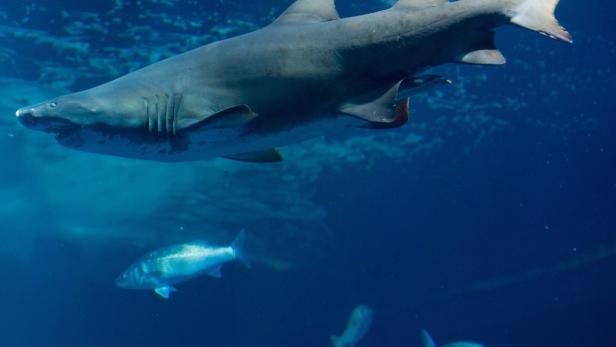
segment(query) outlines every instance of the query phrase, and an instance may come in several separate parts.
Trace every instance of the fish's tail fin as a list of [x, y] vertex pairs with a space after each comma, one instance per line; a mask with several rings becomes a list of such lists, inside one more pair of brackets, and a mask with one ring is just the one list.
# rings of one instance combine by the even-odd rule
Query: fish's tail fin
[[436, 347], [436, 345], [434, 341], [430, 335], [426, 330], [422, 329], [420, 332], [422, 343], [422, 347]]
[[568, 43], [573, 43], [572, 35], [563, 27], [559, 23], [555, 16], [555, 10], [560, 0], [514, 0], [512, 5], [504, 13], [511, 18], [512, 23], [519, 26]]
[[331, 342], [333, 347], [339, 347], [339, 343], [340, 337], [338, 336], [332, 335], [330, 336], [330, 340]]
[[251, 263], [246, 253], [245, 243], [246, 237], [245, 233], [245, 229], [242, 229], [238, 234], [230, 246], [233, 250], [236, 260], [237, 260], [244, 265], [249, 268], [251, 267]]

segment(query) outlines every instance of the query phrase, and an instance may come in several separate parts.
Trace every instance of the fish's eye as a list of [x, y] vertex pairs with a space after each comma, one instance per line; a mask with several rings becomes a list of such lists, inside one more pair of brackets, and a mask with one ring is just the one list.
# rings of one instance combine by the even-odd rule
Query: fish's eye
[[57, 106], [57, 102], [53, 101], [54, 102], [50, 102], [49, 105], [50, 108], [55, 108]]

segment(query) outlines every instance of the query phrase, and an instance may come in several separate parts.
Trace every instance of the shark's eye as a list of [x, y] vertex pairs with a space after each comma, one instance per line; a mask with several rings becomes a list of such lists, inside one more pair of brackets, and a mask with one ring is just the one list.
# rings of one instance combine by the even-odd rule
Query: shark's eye
[[54, 100], [54, 102], [50, 102], [49, 105], [50, 108], [54, 108], [58, 105], [57, 104]]

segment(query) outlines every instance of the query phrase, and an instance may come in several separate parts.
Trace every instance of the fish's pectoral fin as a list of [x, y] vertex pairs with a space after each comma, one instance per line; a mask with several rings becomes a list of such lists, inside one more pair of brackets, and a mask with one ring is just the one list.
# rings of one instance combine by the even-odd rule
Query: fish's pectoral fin
[[165, 299], [169, 299], [171, 292], [174, 292], [178, 290], [175, 287], [171, 286], [163, 286], [154, 289], [155, 293]]
[[222, 273], [221, 271], [222, 265], [219, 265], [209, 271], [208, 272], [207, 274], [211, 276], [216, 278], [220, 278], [222, 277]]
[[496, 48], [495, 39], [495, 32], [490, 30], [485, 31], [478, 31], [473, 33], [466, 39], [465, 46], [459, 54], [454, 60], [455, 62], [464, 64], [485, 65], [502, 65], [506, 63], [506, 60], [502, 53]]
[[291, 24], [314, 23], [336, 20], [340, 18], [335, 6], [334, 0], [297, 0], [271, 24]]
[[283, 160], [282, 156], [277, 149], [269, 149], [267, 150], [241, 153], [230, 155], [223, 156], [223, 158], [239, 161], [245, 162], [262, 163], [270, 163], [279, 162]]
[[349, 103], [342, 105], [339, 109], [340, 112], [359, 118], [368, 122], [368, 128], [389, 128], [398, 127], [406, 123], [408, 119], [408, 108], [409, 102], [408, 98], [404, 99], [401, 103], [396, 106], [396, 101], [399, 89], [402, 81], [399, 81], [381, 96], [375, 100], [367, 103]]

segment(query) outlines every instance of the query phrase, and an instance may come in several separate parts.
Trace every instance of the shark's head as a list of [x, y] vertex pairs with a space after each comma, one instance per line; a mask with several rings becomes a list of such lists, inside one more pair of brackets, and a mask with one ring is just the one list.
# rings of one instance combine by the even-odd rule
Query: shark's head
[[180, 140], [168, 141], [171, 137], [170, 130], [157, 131], [158, 121], [154, 124], [148, 124], [147, 111], [143, 98], [125, 91], [121, 93], [104, 88], [95, 88], [90, 90], [62, 96], [31, 106], [21, 108], [16, 111], [17, 120], [27, 128], [44, 132], [53, 135], [58, 143], [64, 146], [82, 151], [128, 157], [148, 159], [154, 153], [158, 155], [171, 149], [180, 150], [182, 144]]
[[59, 97], [31, 106], [21, 108], [16, 111], [16, 115], [21, 124], [29, 128], [53, 134], [59, 139], [77, 131], [83, 126], [91, 123], [99, 117], [102, 112], [101, 107], [97, 104], [95, 99], [84, 93], [77, 93]]
[[[182, 95], [168, 93], [145, 96], [134, 88], [116, 89], [103, 85], [92, 89], [59, 97], [42, 103], [18, 109], [16, 115], [20, 123], [28, 128], [52, 134], [58, 143], [64, 146], [82, 151], [139, 159], [163, 161], [178, 161], [199, 159], [222, 155], [247, 152], [237, 139], [245, 134], [248, 125], [257, 115], [246, 106], [237, 106], [216, 113], [212, 112], [202, 120], [190, 113], [191, 105]], [[240, 146], [236, 149], [232, 144]]]

